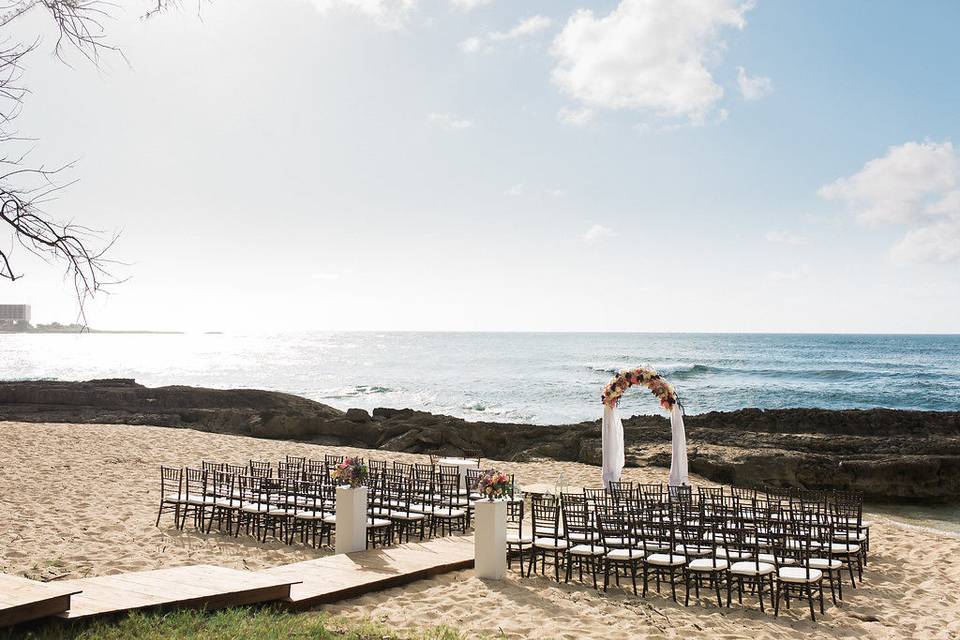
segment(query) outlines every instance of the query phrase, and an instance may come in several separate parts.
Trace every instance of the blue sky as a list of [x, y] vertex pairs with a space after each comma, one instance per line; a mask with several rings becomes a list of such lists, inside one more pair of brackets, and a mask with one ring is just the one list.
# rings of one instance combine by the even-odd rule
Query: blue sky
[[[115, 252], [130, 280], [89, 308], [93, 326], [244, 330], [258, 328], [313, 329], [956, 332], [960, 315], [960, 150], [952, 147], [958, 123], [960, 4], [944, 2], [804, 2], [488, 0], [241, 0], [202, 7], [202, 21], [189, 9], [141, 21], [139, 3], [129, 2], [106, 27], [131, 64], [109, 55], [100, 69], [71, 58], [72, 68], [52, 58], [50, 37], [28, 63], [25, 78], [33, 92], [18, 123], [21, 132], [39, 138], [33, 157], [49, 163], [80, 158], [72, 174], [81, 180], [47, 208], [52, 214], [123, 234]], [[72, 320], [76, 309], [58, 274], [24, 257], [19, 264], [27, 278], [0, 288], [2, 300], [31, 302], [36, 320]], [[49, 30], [38, 14], [17, 25], [19, 38]]]

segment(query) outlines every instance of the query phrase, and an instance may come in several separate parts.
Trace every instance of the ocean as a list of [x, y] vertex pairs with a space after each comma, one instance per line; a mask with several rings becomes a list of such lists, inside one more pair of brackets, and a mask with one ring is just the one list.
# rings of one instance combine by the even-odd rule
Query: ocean
[[[572, 423], [601, 417], [599, 395], [604, 384], [621, 368], [651, 365], [676, 386], [686, 413], [758, 408], [818, 407], [832, 409], [884, 407], [888, 408], [960, 411], [960, 335], [660, 334], [587, 333], [386, 333], [305, 332], [299, 333], [213, 335], [89, 334], [0, 334], [0, 380], [45, 379], [79, 380], [113, 377], [133, 378], [148, 386], [182, 384], [221, 388], [258, 388], [294, 393], [343, 409], [385, 407], [412, 408], [477, 420], [547, 424]], [[623, 414], [651, 414], [661, 412], [653, 398], [643, 389], [624, 395]]]

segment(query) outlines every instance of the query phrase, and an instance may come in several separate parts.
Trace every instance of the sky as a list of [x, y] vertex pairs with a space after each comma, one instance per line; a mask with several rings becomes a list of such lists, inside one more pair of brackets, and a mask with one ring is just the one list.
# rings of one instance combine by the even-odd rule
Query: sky
[[[23, 82], [30, 90], [16, 129], [35, 139], [31, 159], [49, 166], [76, 160], [68, 178], [78, 180], [45, 207], [50, 215], [121, 235], [112, 252], [126, 281], [87, 306], [92, 327], [235, 331], [288, 330], [960, 332], [960, 104], [959, 3], [866, 1], [603, 0], [229, 0], [193, 5], [142, 20], [146, 2], [126, 0], [104, 24], [106, 40], [122, 49], [96, 66], [69, 52], [59, 61], [47, 17], [37, 10], [7, 27], [9, 38], [43, 41], [25, 63]], [[73, 321], [78, 309], [60, 270], [16, 252], [21, 281], [0, 283], [0, 302], [32, 304], [34, 321]]]

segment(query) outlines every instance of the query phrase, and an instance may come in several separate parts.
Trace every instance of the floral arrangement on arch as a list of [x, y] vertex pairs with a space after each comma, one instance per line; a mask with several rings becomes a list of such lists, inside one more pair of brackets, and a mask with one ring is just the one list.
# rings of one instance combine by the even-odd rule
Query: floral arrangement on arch
[[366, 482], [368, 475], [368, 467], [363, 461], [356, 458], [346, 457], [331, 473], [331, 478], [339, 483], [348, 485], [352, 488], [356, 488], [362, 486]]
[[646, 387], [657, 397], [662, 408], [670, 412], [674, 405], [678, 403], [677, 395], [673, 386], [664, 379], [652, 368], [641, 368], [622, 370], [608, 383], [604, 389], [601, 400], [605, 404], [612, 407], [616, 406], [625, 390], [635, 385], [642, 385]]
[[512, 483], [510, 477], [505, 473], [491, 470], [484, 473], [478, 478], [475, 488], [479, 493], [487, 497], [491, 502], [495, 499], [505, 497], [509, 492]]

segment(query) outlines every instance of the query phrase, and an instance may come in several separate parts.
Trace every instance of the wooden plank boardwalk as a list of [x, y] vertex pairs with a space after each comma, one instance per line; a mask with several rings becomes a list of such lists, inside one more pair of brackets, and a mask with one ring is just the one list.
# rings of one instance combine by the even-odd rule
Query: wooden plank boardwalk
[[79, 592], [79, 589], [65, 583], [43, 583], [20, 577], [0, 573], [0, 627], [8, 626], [48, 616], [59, 614], [71, 608], [71, 596]]
[[303, 609], [401, 585], [433, 575], [472, 567], [474, 563], [474, 544], [472, 536], [450, 536], [419, 543], [410, 543], [388, 548], [376, 549], [342, 555], [337, 555], [270, 568], [259, 573], [298, 583], [292, 585], [287, 605], [295, 609]]
[[66, 619], [79, 619], [97, 615], [158, 607], [183, 608], [205, 607], [210, 609], [289, 599], [291, 585], [298, 579], [207, 565], [194, 565], [149, 571], [93, 577], [61, 582], [79, 593], [72, 598], [70, 609], [58, 615]]
[[37, 582], [0, 573], [0, 627], [49, 616], [72, 620], [143, 609], [205, 607], [210, 609], [270, 602], [277, 602], [298, 610], [404, 584], [440, 573], [469, 568], [474, 564], [473, 536], [451, 536], [427, 541], [315, 559], [253, 572], [208, 565], [183, 566], [157, 570], [60, 581], [54, 584]]

